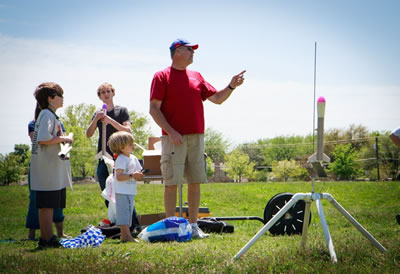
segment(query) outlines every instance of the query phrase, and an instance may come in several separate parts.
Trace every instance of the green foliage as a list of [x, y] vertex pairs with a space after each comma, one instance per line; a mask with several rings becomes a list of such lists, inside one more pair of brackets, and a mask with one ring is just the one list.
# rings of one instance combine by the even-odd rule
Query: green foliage
[[14, 146], [14, 150], [13, 154], [18, 156], [18, 164], [21, 168], [23, 170], [23, 174], [27, 174], [29, 169], [30, 157], [31, 157], [30, 146], [26, 144], [17, 144]]
[[324, 153], [330, 156], [338, 142], [342, 143], [345, 142], [351, 144], [351, 147], [357, 151], [360, 151], [362, 147], [366, 146], [369, 142], [368, 135], [368, 130], [364, 125], [359, 125], [351, 124], [348, 129], [339, 129], [335, 128], [326, 130], [324, 134], [324, 141], [325, 139], [324, 148]]
[[351, 124], [348, 129], [344, 131], [343, 137], [342, 139], [351, 141], [352, 148], [357, 151], [359, 151], [364, 145], [368, 144], [368, 130], [365, 126], [361, 125], [359, 125]]
[[19, 156], [19, 161], [22, 165], [23, 164], [29, 163], [30, 153], [30, 146], [26, 144], [16, 144], [14, 147], [14, 151], [13, 153], [18, 156]]
[[333, 157], [332, 161], [329, 165], [329, 171], [333, 172], [337, 180], [346, 180], [354, 178], [361, 173], [361, 169], [359, 169], [357, 164], [355, 160], [356, 160], [357, 156], [357, 151], [353, 148], [351, 144], [345, 145], [337, 145], [332, 153]]
[[281, 161], [274, 161], [272, 164], [272, 175], [277, 178], [282, 179], [285, 181], [289, 181], [289, 178], [297, 179], [301, 179], [301, 180], [308, 176], [308, 173], [306, 169], [302, 167], [294, 160], [283, 160]]
[[86, 130], [89, 126], [94, 112], [95, 112], [95, 106], [82, 103], [78, 105], [72, 105], [66, 108], [62, 117], [61, 115], [61, 120], [66, 130], [66, 134], [73, 133], [74, 135], [74, 143], [72, 144], [73, 148], [70, 153], [70, 159], [72, 175], [74, 177], [81, 177], [94, 176], [94, 172], [95, 162], [94, 157], [97, 146], [97, 141], [94, 143], [95, 138], [90, 139], [86, 137]]
[[[146, 146], [148, 139], [148, 138], [151, 134], [149, 129], [148, 128], [149, 119], [147, 117], [132, 110], [129, 113], [131, 121], [131, 126], [133, 137], [134, 135], [135, 142], [144, 147], [148, 147]], [[141, 150], [142, 149], [136, 148], [134, 152], [135, 156], [139, 157], [140, 159], [143, 151]]]
[[[93, 115], [96, 110], [95, 105], [78, 104], [80, 105], [74, 105], [67, 107], [61, 119], [66, 129], [67, 133], [71, 132], [74, 133], [74, 139], [73, 148], [70, 153], [71, 159], [71, 165], [72, 175], [75, 177], [81, 177], [94, 176], [96, 163], [94, 157], [97, 151], [98, 135], [97, 130], [91, 138], [86, 138], [86, 130], [90, 125]], [[130, 111], [129, 113], [132, 124], [132, 132], [136, 142], [140, 144], [146, 144], [149, 135], [149, 131], [146, 127], [148, 123], [148, 119], [144, 116], [139, 114], [134, 111]], [[138, 149], [134, 151], [136, 156], [140, 157], [142, 151]]]
[[244, 153], [237, 149], [232, 152], [226, 156], [226, 162], [225, 160], [226, 168], [225, 170], [229, 176], [233, 178], [238, 182], [242, 182], [243, 177], [252, 178], [254, 169], [254, 163], [250, 161], [248, 155]]
[[238, 146], [238, 149], [249, 156], [250, 161], [255, 163], [255, 166], [263, 166], [265, 163], [265, 156], [262, 151], [263, 145], [262, 141], [258, 140], [260, 141], [258, 141], [254, 143], [248, 143], [242, 144]]
[[389, 133], [388, 134], [379, 138], [378, 146], [379, 150], [379, 157], [380, 165], [382, 172], [386, 178], [391, 178], [394, 180], [400, 180], [400, 173], [399, 175], [400, 167], [400, 147], [395, 145], [388, 137]]
[[[331, 164], [331, 171], [339, 172], [338, 179], [343, 174], [346, 178], [353, 178], [360, 174], [372, 179], [377, 179], [377, 171], [375, 141], [375, 137], [378, 137], [380, 178], [400, 179], [399, 173], [400, 169], [400, 148], [395, 146], [388, 137], [389, 132], [369, 132], [365, 126], [352, 124], [346, 129], [330, 129], [325, 132], [324, 152], [334, 160], [333, 150], [340, 144], [349, 144], [353, 152], [357, 152], [350, 162], [344, 161], [339, 165], [339, 159], [335, 164]], [[274, 161], [278, 162], [284, 160], [296, 160], [298, 164], [305, 166], [307, 159], [313, 152], [313, 138], [311, 134], [304, 136], [281, 136], [269, 139], [260, 139], [255, 142], [240, 144], [237, 149], [249, 156], [249, 162], [253, 163], [256, 169], [266, 168], [264, 170], [255, 172], [250, 176], [260, 181], [265, 181]], [[93, 105], [80, 104], [80, 105], [68, 107], [62, 119], [68, 132], [74, 132], [75, 141], [71, 153], [71, 160], [73, 176], [93, 176], [95, 164], [94, 157], [97, 149], [98, 131], [91, 139], [86, 138], [85, 133], [95, 110]], [[207, 127], [205, 134], [205, 152], [214, 163], [223, 162], [230, 145], [220, 132]], [[130, 118], [132, 122], [132, 132], [135, 138], [135, 142], [147, 148], [147, 141], [151, 131], [147, 128], [148, 120], [146, 116], [130, 110]], [[31, 152], [27, 151], [25, 145], [16, 145], [14, 154], [24, 155], [22, 162], [26, 173]], [[141, 159], [142, 150], [137, 148], [134, 154]], [[304, 179], [309, 175], [304, 172], [297, 179]], [[346, 173], [346, 169], [354, 171], [350, 177]], [[363, 175], [359, 167], [364, 168]], [[354, 165], [347, 168], [347, 163]], [[345, 173], [339, 175], [341, 169]], [[212, 170], [207, 170], [210, 175]]]
[[209, 157], [207, 157], [206, 160], [207, 169], [206, 170], [207, 177], [213, 177], [214, 175], [214, 171], [212, 159]]
[[208, 157], [210, 157], [214, 163], [218, 163], [223, 162], [228, 149], [230, 144], [227, 140], [223, 138], [222, 133], [219, 132], [211, 128], [207, 128], [205, 131], [205, 151]]
[[361, 157], [363, 158], [370, 159], [370, 161], [363, 162], [363, 168], [367, 170], [375, 169], [375, 173], [377, 173], [377, 159], [379, 164], [380, 179], [386, 179], [391, 178], [394, 180], [400, 180], [400, 147], [396, 146], [389, 137], [390, 132], [375, 132], [370, 133], [372, 138], [368, 146], [363, 147]]
[[304, 137], [300, 136], [281, 136], [270, 139], [266, 139], [259, 142], [262, 147], [262, 151], [264, 158], [264, 165], [270, 166], [273, 161], [277, 161], [297, 159], [305, 159], [312, 154], [312, 136], [309, 135]]
[[13, 153], [11, 153], [7, 155], [0, 154], [0, 185], [8, 185], [13, 182], [18, 182], [20, 179], [24, 171], [24, 168], [22, 164], [21, 166], [21, 157]]
[[268, 171], [267, 169], [263, 169], [261, 170], [255, 170], [253, 175], [254, 181], [261, 182], [267, 182], [268, 180]]

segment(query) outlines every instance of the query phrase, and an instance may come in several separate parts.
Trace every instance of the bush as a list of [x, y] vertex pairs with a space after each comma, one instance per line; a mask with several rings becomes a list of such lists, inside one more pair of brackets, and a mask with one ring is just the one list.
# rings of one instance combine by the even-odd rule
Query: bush
[[283, 160], [278, 162], [276, 161], [275, 160], [272, 164], [272, 173], [274, 177], [288, 181], [290, 177], [291, 178], [296, 179], [300, 179], [302, 180], [308, 177], [308, 173], [306, 169], [302, 167], [294, 160]]
[[337, 145], [332, 153], [333, 157], [333, 162], [329, 164], [329, 171], [333, 172], [337, 180], [347, 180], [352, 179], [358, 176], [362, 171], [358, 167], [356, 161], [357, 156], [357, 152], [352, 148], [351, 143], [347, 145]]
[[19, 156], [13, 153], [11, 153], [7, 155], [0, 154], [0, 184], [3, 185], [8, 185], [13, 182], [19, 182], [22, 174], [23, 174], [24, 169], [23, 165], [20, 164], [21, 160]]

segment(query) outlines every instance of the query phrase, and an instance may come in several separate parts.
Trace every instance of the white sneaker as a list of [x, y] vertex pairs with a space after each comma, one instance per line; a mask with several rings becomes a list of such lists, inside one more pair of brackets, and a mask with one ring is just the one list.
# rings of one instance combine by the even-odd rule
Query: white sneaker
[[209, 237], [209, 234], [204, 233], [198, 226], [197, 223], [193, 223], [192, 225], [191, 223], [192, 229], [192, 239], [203, 239]]

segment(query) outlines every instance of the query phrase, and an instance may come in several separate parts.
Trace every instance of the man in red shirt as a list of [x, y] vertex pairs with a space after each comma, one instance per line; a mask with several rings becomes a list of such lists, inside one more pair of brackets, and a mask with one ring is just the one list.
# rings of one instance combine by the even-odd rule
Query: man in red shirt
[[230, 96], [234, 89], [243, 83], [245, 70], [233, 77], [228, 86], [219, 91], [203, 79], [200, 73], [186, 69], [193, 61], [194, 50], [198, 48], [198, 44], [192, 44], [188, 41], [183, 39], [177, 39], [170, 46], [172, 65], [154, 75], [151, 88], [150, 103], [150, 114], [154, 120], [162, 129], [162, 146], [161, 167], [163, 178], [165, 183], [164, 202], [167, 217], [174, 216], [177, 196], [177, 185], [182, 184], [185, 177], [188, 186], [189, 220], [192, 226], [192, 238], [201, 238], [208, 237], [197, 226], [198, 211], [200, 203], [200, 183], [207, 182], [204, 163], [204, 115], [203, 102], [207, 99], [216, 104], [221, 104]]

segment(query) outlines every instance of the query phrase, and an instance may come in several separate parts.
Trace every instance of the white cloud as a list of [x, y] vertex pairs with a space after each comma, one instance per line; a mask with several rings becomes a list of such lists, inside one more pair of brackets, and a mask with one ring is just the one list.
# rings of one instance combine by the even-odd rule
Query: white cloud
[[29, 143], [27, 132], [27, 124], [33, 117], [35, 103], [33, 92], [36, 86], [42, 82], [49, 81], [57, 82], [63, 87], [65, 94], [64, 106], [82, 103], [100, 105], [96, 90], [100, 84], [107, 81], [113, 84], [116, 89], [115, 103], [123, 105], [129, 109], [144, 113], [148, 112], [148, 99], [151, 80], [155, 71], [162, 66], [156, 62], [164, 59], [156, 55], [151, 55], [142, 50], [138, 53], [129, 50], [121, 51], [87, 47], [42, 40], [18, 39], [0, 36], [0, 73], [1, 77], [0, 86], [1, 94], [8, 94], [4, 99], [0, 113], [1, 117], [0, 121], [1, 127], [7, 129], [2, 135], [0, 143], [0, 153], [12, 151], [15, 143]]
[[[0, 35], [0, 91], [4, 98], [0, 113], [0, 126], [3, 130], [0, 141], [0, 153], [7, 153], [13, 150], [14, 144], [29, 143], [27, 132], [27, 123], [32, 119], [35, 103], [32, 93], [38, 84], [45, 81], [54, 81], [60, 84], [65, 92], [65, 106], [82, 103], [93, 104], [100, 107], [101, 103], [97, 97], [96, 90], [101, 82], [111, 82], [116, 89], [115, 103], [125, 106], [132, 110], [147, 114], [151, 80], [155, 72], [169, 65], [170, 61], [167, 52], [150, 52], [145, 49], [119, 47], [115, 48], [103, 48], [95, 46], [68, 44], [47, 40], [19, 39]], [[229, 99], [221, 106], [205, 101], [206, 126], [220, 131], [235, 144], [243, 142], [282, 135], [304, 135], [312, 132], [313, 90], [312, 82], [308, 85], [295, 82], [278, 82], [257, 78], [248, 71], [244, 85], [237, 88]], [[396, 86], [381, 87], [375, 86], [326, 86], [322, 84], [317, 87], [317, 95], [324, 95], [327, 100], [326, 119], [325, 124], [326, 128], [344, 128], [352, 123], [365, 125], [374, 130], [391, 129], [399, 124], [399, 118], [400, 87]], [[204, 64], [212, 64], [214, 60], [207, 60], [208, 56], [202, 55], [200, 61], [193, 65], [194, 69], [199, 69], [216, 88], [224, 88], [232, 76], [223, 71], [211, 75]], [[160, 131], [154, 122], [150, 122], [154, 135], [159, 135]]]

